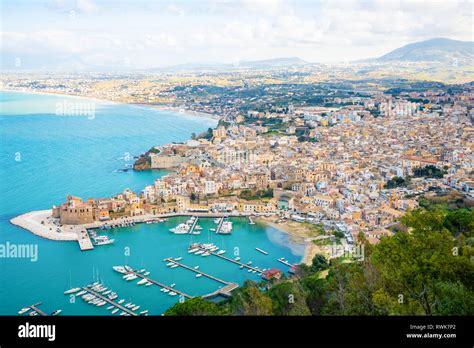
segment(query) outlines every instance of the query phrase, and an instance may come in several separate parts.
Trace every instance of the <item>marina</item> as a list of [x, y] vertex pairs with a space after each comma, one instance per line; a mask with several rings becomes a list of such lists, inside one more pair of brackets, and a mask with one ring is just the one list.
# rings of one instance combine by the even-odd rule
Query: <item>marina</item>
[[100, 298], [101, 300], [106, 302], [117, 309], [121, 310], [126, 313], [132, 316], [137, 316], [138, 314], [132, 310], [112, 300], [96, 291], [95, 291], [90, 288], [86, 287], [82, 287], [82, 290], [96, 297], [96, 298]]
[[255, 267], [250, 266], [250, 264], [245, 264], [237, 260], [233, 259], [230, 258], [218, 253], [205, 248], [200, 245], [192, 245], [191, 248], [196, 248], [205, 253], [209, 253], [211, 255], [218, 257], [222, 259], [240, 266], [242, 268], [246, 268], [251, 271], [253, 271], [260, 274], [263, 270], [260, 269]]
[[283, 257], [276, 260], [284, 264], [289, 267], [294, 267], [294, 265], [285, 260], [285, 257], [284, 259]]

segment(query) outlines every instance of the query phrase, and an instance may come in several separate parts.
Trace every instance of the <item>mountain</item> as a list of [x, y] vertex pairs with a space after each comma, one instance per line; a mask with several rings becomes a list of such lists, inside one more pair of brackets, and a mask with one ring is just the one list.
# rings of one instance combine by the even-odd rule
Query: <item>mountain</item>
[[239, 66], [254, 69], [276, 68], [283, 67], [300, 66], [308, 64], [307, 62], [298, 57], [291, 57], [287, 58], [280, 58], [264, 60], [252, 61], [244, 61], [240, 62]]
[[229, 70], [256, 69], [262, 70], [269, 69], [285, 68], [305, 65], [309, 63], [298, 57], [289, 57], [285, 58], [280, 58], [252, 61], [241, 61], [234, 64], [205, 63], [181, 64], [163, 68], [158, 68], [148, 69], [148, 71], [225, 71]]
[[464, 65], [474, 65], [474, 42], [470, 41], [461, 41], [442, 38], [435, 38], [428, 40], [409, 44], [394, 50], [376, 59], [379, 62], [402, 61], [409, 61], [418, 62], [422, 61]]

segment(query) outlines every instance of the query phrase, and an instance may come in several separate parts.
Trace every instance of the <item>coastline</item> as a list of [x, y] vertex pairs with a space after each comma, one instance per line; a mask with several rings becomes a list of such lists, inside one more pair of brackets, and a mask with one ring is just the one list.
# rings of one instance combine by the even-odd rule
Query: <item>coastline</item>
[[317, 254], [325, 254], [327, 253], [324, 249], [317, 245], [313, 243], [312, 239], [313, 237], [308, 229], [300, 223], [292, 221], [290, 222], [287, 221], [282, 223], [278, 223], [270, 218], [261, 216], [257, 218], [256, 217], [255, 221], [262, 224], [273, 227], [274, 228], [289, 235], [290, 239], [294, 240], [296, 242], [303, 242], [305, 245], [305, 250], [300, 262], [310, 266], [315, 255]]
[[125, 102], [113, 101], [109, 99], [102, 98], [92, 97], [81, 95], [63, 93], [59, 93], [48, 91], [39, 91], [28, 89], [12, 89], [0, 88], [0, 92], [7, 92], [28, 93], [33, 94], [54, 96], [89, 100], [94, 101], [100, 104], [107, 105], [126, 105], [134, 107], [143, 107], [158, 110], [168, 111], [172, 111], [176, 113], [185, 114], [196, 117], [202, 117], [218, 121], [222, 118], [218, 115], [197, 111], [187, 109], [183, 109], [169, 105], [162, 105], [139, 103], [129, 103]]

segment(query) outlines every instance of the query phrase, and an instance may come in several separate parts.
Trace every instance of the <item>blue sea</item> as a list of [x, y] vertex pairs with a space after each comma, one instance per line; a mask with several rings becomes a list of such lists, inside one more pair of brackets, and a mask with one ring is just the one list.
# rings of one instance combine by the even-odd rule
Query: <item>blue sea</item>
[[[215, 226], [212, 219], [204, 219], [199, 223], [203, 228], [202, 234], [192, 238], [188, 235], [174, 235], [168, 230], [185, 219], [178, 217], [159, 224], [142, 224], [106, 232], [116, 241], [112, 245], [96, 247], [93, 251], [80, 252], [77, 242], [63, 242], [46, 240], [9, 223], [10, 219], [28, 211], [46, 209], [63, 202], [67, 194], [84, 197], [108, 197], [129, 188], [138, 192], [157, 178], [167, 174], [163, 171], [120, 171], [133, 163], [133, 157], [144, 152], [154, 145], [186, 141], [192, 133], [198, 133], [216, 125], [215, 119], [130, 105], [117, 104], [56, 95], [0, 91], [0, 244], [31, 245], [38, 248], [38, 259], [34, 262], [26, 258], [0, 257], [0, 315], [15, 315], [22, 307], [41, 302], [40, 308], [48, 313], [61, 308], [64, 315], [111, 315], [106, 306], [98, 307], [87, 304], [82, 299], [64, 295], [64, 291], [71, 287], [84, 286], [98, 279], [125, 300], [140, 305], [140, 310], [148, 309], [152, 315], [159, 315], [180, 299], [162, 293], [157, 286], [144, 287], [122, 279], [112, 266], [126, 263], [136, 268], [144, 268], [151, 272], [150, 278], [166, 284], [175, 283], [177, 289], [193, 296], [204, 295], [217, 289], [223, 285], [204, 277], [196, 278], [194, 273], [181, 268], [169, 269], [163, 259], [169, 257], [183, 257], [180, 262], [193, 267], [199, 265], [201, 270], [224, 280], [242, 284], [246, 279], [260, 280], [259, 276], [241, 269], [236, 265], [213, 256], [203, 257], [186, 253], [189, 242], [212, 242], [224, 249], [229, 257], [240, 256], [241, 260], [263, 268], [276, 267], [287, 272], [288, 268], [276, 260], [282, 256], [291, 262], [299, 262], [305, 247], [291, 242], [285, 234], [268, 226], [250, 225], [242, 218], [234, 219], [234, 233], [229, 236], [214, 235], [209, 229]], [[58, 106], [68, 103], [75, 105], [93, 103], [95, 108], [93, 118], [89, 115], [58, 115]], [[265, 250], [269, 255], [260, 254], [255, 247]]]

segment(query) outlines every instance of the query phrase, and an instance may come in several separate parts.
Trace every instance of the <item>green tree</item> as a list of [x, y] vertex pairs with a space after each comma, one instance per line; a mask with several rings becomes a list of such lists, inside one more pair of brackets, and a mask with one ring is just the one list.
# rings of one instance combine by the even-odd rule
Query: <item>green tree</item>
[[167, 310], [164, 314], [167, 316], [195, 316], [216, 315], [220, 315], [224, 314], [222, 309], [216, 304], [212, 302], [203, 299], [199, 297], [196, 297], [183, 302], [179, 302], [174, 305]]
[[311, 313], [306, 303], [306, 294], [304, 289], [299, 282], [283, 282], [272, 287], [268, 292], [268, 296], [272, 299], [273, 309], [273, 314], [278, 315], [310, 315]]
[[328, 268], [329, 266], [327, 259], [322, 255], [318, 254], [316, 255], [315, 255], [312, 261], [312, 264], [311, 269], [313, 272], [317, 272]]
[[264, 293], [260, 291], [255, 282], [251, 281], [246, 281], [243, 287], [236, 289], [230, 301], [229, 305], [233, 313], [237, 315], [272, 315], [272, 300]]

